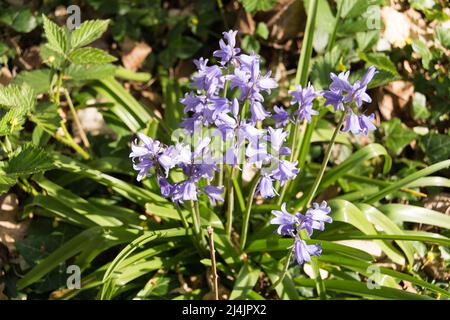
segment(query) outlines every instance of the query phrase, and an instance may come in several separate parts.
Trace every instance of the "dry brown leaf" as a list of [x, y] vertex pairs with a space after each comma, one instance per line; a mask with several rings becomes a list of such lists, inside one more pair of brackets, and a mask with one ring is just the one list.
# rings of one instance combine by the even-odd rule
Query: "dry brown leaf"
[[267, 21], [267, 26], [271, 29], [270, 36], [270, 40], [275, 44], [279, 44], [288, 42], [292, 43], [291, 39], [299, 37], [302, 30], [304, 30], [304, 26], [306, 21], [306, 16], [302, 2], [294, 0], [280, 0], [274, 8], [268, 13], [272, 15]]
[[0, 69], [0, 84], [4, 86], [8, 85], [11, 81], [13, 76], [12, 75], [9, 69], [5, 66]]
[[378, 92], [378, 96], [377, 98], [380, 112], [384, 118], [384, 119], [389, 120], [393, 118], [402, 114], [406, 114], [406, 108], [412, 101], [413, 96], [414, 92], [414, 86], [411, 82], [401, 80], [392, 82], [385, 86]]
[[136, 71], [140, 68], [148, 55], [152, 52], [152, 48], [148, 44], [144, 42], [137, 42], [133, 41], [126, 37], [123, 43], [122, 48], [123, 49], [122, 62], [125, 68], [129, 70]]

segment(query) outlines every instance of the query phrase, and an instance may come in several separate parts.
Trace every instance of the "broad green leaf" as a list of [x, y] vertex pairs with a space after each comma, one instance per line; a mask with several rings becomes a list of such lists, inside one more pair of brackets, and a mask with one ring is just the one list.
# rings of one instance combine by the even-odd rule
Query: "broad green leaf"
[[[17, 130], [21, 130], [23, 124], [25, 123], [27, 114], [34, 108], [35, 102], [35, 96], [33, 90], [27, 85], [25, 84], [21, 86], [15, 85], [11, 85], [4, 87], [0, 87], [0, 136], [10, 134]], [[1, 110], [1, 108], [6, 108], [8, 111]]]
[[[331, 208], [331, 215], [334, 220], [344, 222], [352, 225], [359, 230], [364, 233], [370, 235], [374, 235], [378, 234], [378, 233], [372, 224], [367, 220], [366, 216], [362, 213], [360, 209], [353, 204], [347, 201], [343, 200], [338, 200], [334, 199], [329, 201], [329, 204]], [[405, 263], [405, 259], [389, 242], [376, 240], [375, 241], [386, 254], [386, 255], [396, 263], [402, 265]]]
[[382, 156], [384, 157], [384, 162], [383, 173], [387, 173], [391, 167], [392, 160], [386, 150], [382, 145], [376, 144], [370, 144], [354, 153], [343, 162], [337, 166], [330, 170], [325, 174], [321, 184], [321, 189], [325, 188], [329, 186], [339, 178], [346, 174], [351, 170], [356, 168], [362, 165], [366, 161], [375, 157]]
[[[259, 239], [252, 241], [246, 249], [246, 253], [260, 252], [285, 251], [287, 252], [289, 247], [293, 244], [293, 240], [289, 238], [281, 238], [277, 236], [272, 235], [263, 239]], [[364, 251], [341, 244], [335, 243], [329, 241], [314, 239], [309, 239], [305, 240], [308, 244], [314, 244], [321, 243], [323, 251], [330, 253], [332, 252], [337, 254], [367, 261], [373, 260], [372, 256]]]
[[[433, 298], [401, 290], [388, 287], [381, 286], [378, 288], [369, 288], [366, 283], [362, 283], [357, 281], [343, 280], [324, 280], [324, 284], [328, 291], [332, 291], [350, 294], [366, 298], [379, 299], [413, 300], [430, 300]], [[293, 281], [300, 286], [315, 287], [315, 283], [313, 279], [297, 278]]]
[[107, 29], [110, 20], [90, 20], [84, 22], [76, 29], [71, 33], [70, 39], [71, 47], [74, 48], [79, 48], [91, 43], [100, 37]]
[[8, 191], [16, 182], [16, 178], [8, 175], [1, 169], [0, 170], [0, 196]]
[[65, 77], [69, 80], [77, 81], [96, 80], [100, 80], [108, 78], [114, 76], [117, 68], [116, 66], [112, 64], [90, 65], [81, 65], [71, 64], [65, 71]]
[[245, 263], [240, 270], [235, 282], [233, 289], [230, 296], [230, 300], [243, 299], [249, 299], [248, 294], [254, 287], [259, 277], [260, 270], [253, 267], [248, 263]]
[[420, 137], [419, 141], [419, 145], [425, 154], [426, 158], [428, 159], [430, 163], [434, 163], [445, 160], [450, 158], [450, 135], [439, 134], [435, 133], [431, 133], [424, 136]]
[[423, 94], [419, 92], [415, 92], [414, 95], [412, 104], [412, 108], [414, 119], [419, 120], [421, 120], [429, 118], [430, 114], [430, 113], [427, 108], [426, 103], [426, 96]]
[[7, 25], [16, 31], [23, 33], [27, 33], [33, 30], [37, 25], [37, 21], [29, 8], [10, 7], [0, 13], [0, 22]]
[[441, 25], [443, 26], [438, 26], [434, 29], [435, 31], [436, 37], [443, 47], [447, 48], [448, 50], [450, 47], [450, 28], [447, 26], [445, 26]]
[[86, 48], [80, 48], [76, 49], [69, 54], [69, 58], [73, 63], [78, 64], [104, 64], [112, 62], [117, 60], [116, 58], [110, 55], [106, 52], [100, 49], [88, 47]]
[[[357, 204], [357, 206], [365, 215], [371, 223], [384, 232], [388, 234], [395, 234], [404, 235], [403, 230], [401, 229], [387, 217], [381, 212], [374, 207], [364, 204]], [[411, 243], [400, 241], [395, 241], [398, 245], [404, 252], [411, 266], [414, 262], [414, 254], [415, 250]]]
[[392, 192], [396, 191], [423, 177], [430, 175], [440, 170], [450, 167], [450, 160], [446, 160], [448, 161], [443, 161], [432, 165], [419, 171], [412, 174], [396, 182], [391, 184], [385, 188], [367, 198], [364, 202], [370, 204], [378, 201], [384, 198], [384, 197]]
[[56, 24], [50, 20], [44, 15], [42, 15], [43, 19], [45, 36], [47, 37], [49, 47], [53, 50], [63, 55], [65, 55], [68, 49], [68, 32], [66, 27], [60, 27]]
[[414, 51], [415, 52], [421, 57], [423, 66], [426, 70], [430, 68], [430, 63], [432, 58], [432, 54], [430, 50], [427, 46], [423, 41], [419, 39], [415, 39], [412, 43], [412, 47]]
[[268, 39], [269, 34], [269, 30], [267, 26], [264, 22], [259, 22], [257, 25], [255, 32], [258, 36], [266, 40]]
[[[438, 287], [438, 286], [431, 284], [416, 277], [384, 267], [372, 264], [362, 261], [343, 258], [333, 256], [323, 255], [321, 260], [341, 266], [350, 267], [360, 273], [368, 277], [372, 276], [374, 274], [369, 270], [378, 270], [381, 275], [386, 275], [395, 278], [399, 280], [408, 281], [416, 285], [426, 288], [450, 298], [450, 292]], [[378, 290], [375, 287], [374, 290]], [[382, 283], [379, 284], [383, 285]]]
[[404, 148], [406, 146], [417, 137], [416, 133], [403, 125], [400, 119], [395, 118], [389, 121], [385, 122], [384, 121], [381, 125], [385, 133], [384, 140], [386, 145], [388, 149], [396, 155], [400, 154]]
[[387, 204], [379, 207], [379, 210], [383, 212], [395, 222], [411, 222], [423, 224], [427, 224], [443, 228], [450, 229], [450, 216], [444, 214], [436, 211], [420, 207], [408, 205], [396, 204]]
[[254, 13], [258, 11], [266, 11], [270, 10], [274, 7], [277, 2], [277, 0], [239, 0], [242, 4], [246, 11], [250, 13]]

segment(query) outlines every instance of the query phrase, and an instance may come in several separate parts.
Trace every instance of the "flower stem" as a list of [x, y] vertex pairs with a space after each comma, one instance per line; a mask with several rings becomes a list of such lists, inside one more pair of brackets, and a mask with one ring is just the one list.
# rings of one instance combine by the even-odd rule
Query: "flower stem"
[[309, 206], [314, 198], [315, 194], [316, 193], [322, 179], [331, 155], [332, 149], [333, 147], [338, 134], [343, 123], [347, 112], [345, 110], [342, 114], [337, 126], [336, 127], [333, 133], [333, 135], [328, 146], [323, 160], [318, 174], [317, 175], [315, 180], [306, 198], [306, 207], [310, 207]]
[[233, 166], [231, 170], [228, 170], [227, 191], [227, 202], [226, 223], [226, 232], [227, 236], [231, 239], [232, 225], [233, 221], [234, 199], [234, 190], [232, 182], [235, 170], [235, 166]]
[[330, 52], [333, 48], [336, 38], [337, 30], [340, 20], [340, 16], [342, 11], [344, 0], [341, 0], [339, 4], [338, 9], [336, 16], [336, 19], [332, 34], [329, 42], [327, 47], [327, 51]]
[[54, 135], [55, 139], [56, 139], [72, 148], [78, 153], [86, 160], [90, 160], [90, 155], [77, 144], [73, 139], [67, 129], [63, 121], [61, 121], [61, 126], [63, 130], [65, 137], [62, 137], [56, 134]]
[[294, 248], [293, 246], [292, 246], [286, 259], [282, 274], [279, 277], [276, 281], [269, 289], [275, 289], [284, 279], [286, 275], [289, 268], [290, 262], [293, 254]]
[[85, 147], [88, 148], [90, 147], [90, 144], [86, 134], [82, 126], [76, 111], [69, 93], [67, 89], [64, 88], [63, 90], [68, 104], [74, 120], [75, 124], [77, 127], [80, 134], [81, 140], [82, 140]]
[[244, 214], [240, 240], [240, 247], [243, 252], [244, 249], [246, 244], [248, 229], [250, 217], [253, 201], [259, 181], [260, 181], [260, 176], [256, 176], [253, 181], [250, 191], [246, 210]]
[[63, 72], [62, 71], [58, 71], [57, 76], [56, 92], [55, 95], [55, 104], [59, 106], [60, 104], [60, 91], [62, 83]]
[[213, 229], [210, 225], [209, 227], [208, 225], [207, 230], [209, 241], [209, 245], [210, 253], [212, 268], [213, 291], [215, 299], [215, 300], [219, 300], [218, 278], [216, 263], [215, 253], [214, 240], [214, 236]]

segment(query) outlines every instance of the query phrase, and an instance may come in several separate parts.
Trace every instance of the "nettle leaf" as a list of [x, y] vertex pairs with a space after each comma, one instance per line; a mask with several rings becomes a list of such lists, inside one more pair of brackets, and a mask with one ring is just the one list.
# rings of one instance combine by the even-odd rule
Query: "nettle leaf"
[[270, 10], [274, 7], [277, 2], [277, 0], [240, 0], [240, 1], [247, 12], [252, 13], [254, 13], [258, 11], [266, 11]]
[[10, 176], [17, 176], [28, 175], [52, 169], [55, 167], [54, 162], [52, 157], [42, 149], [33, 145], [30, 143], [23, 146], [19, 149], [15, 151], [6, 164], [4, 168], [4, 172]]
[[27, 114], [34, 108], [35, 102], [35, 96], [33, 90], [27, 85], [20, 86], [14, 85], [0, 88], [0, 107], [6, 108], [8, 110], [0, 110], [0, 136], [12, 134], [13, 132], [21, 129], [23, 124], [25, 123]]
[[9, 191], [10, 187], [14, 185], [16, 182], [16, 178], [12, 177], [8, 175], [1, 169], [0, 170], [0, 195], [1, 195]]
[[419, 143], [420, 148], [422, 149], [431, 163], [435, 163], [441, 161], [449, 159], [450, 155], [450, 136], [442, 134], [430, 133], [420, 138]]
[[47, 43], [48, 44], [41, 45], [40, 48], [40, 55], [43, 62], [44, 63], [51, 68], [55, 69], [60, 70], [62, 69], [65, 61], [65, 57], [64, 54], [56, 51]]
[[366, 62], [370, 65], [376, 66], [378, 70], [383, 70], [395, 75], [398, 74], [397, 69], [395, 65], [390, 59], [388, 56], [383, 53], [370, 53], [366, 54], [364, 53], [360, 53], [360, 58]]
[[69, 54], [69, 58], [73, 63], [78, 64], [103, 64], [112, 62], [117, 60], [115, 57], [110, 55], [106, 52], [100, 49], [88, 47], [89, 48], [80, 48], [75, 50]]
[[65, 54], [68, 48], [68, 32], [66, 27], [61, 27], [47, 18], [44, 14], [43, 16], [44, 28], [45, 35], [48, 41], [48, 44], [51, 49], [62, 54]]
[[384, 138], [386, 147], [392, 152], [396, 155], [400, 154], [405, 146], [406, 146], [417, 137], [416, 133], [410, 129], [404, 127], [401, 121], [397, 118], [391, 120], [387, 122], [382, 123], [381, 125], [385, 133], [385, 137]]
[[47, 92], [50, 86], [51, 80], [51, 73], [50, 69], [37, 69], [39, 70], [27, 71], [23, 71], [18, 74], [12, 83], [18, 85], [27, 84], [31, 87], [36, 94], [39, 94]]
[[83, 23], [76, 29], [71, 33], [70, 39], [71, 47], [76, 48], [82, 47], [94, 41], [100, 37], [106, 30], [109, 24], [109, 20], [90, 20]]
[[61, 118], [58, 113], [58, 108], [56, 104], [50, 103], [46, 103], [38, 106], [37, 105], [36, 112], [31, 115], [30, 120], [34, 122], [40, 128], [48, 133], [53, 135], [57, 130], [60, 126]]

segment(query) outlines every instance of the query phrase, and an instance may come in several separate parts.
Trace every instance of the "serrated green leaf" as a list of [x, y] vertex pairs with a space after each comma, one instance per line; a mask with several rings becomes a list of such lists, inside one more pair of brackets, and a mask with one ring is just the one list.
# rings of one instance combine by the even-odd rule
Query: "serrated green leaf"
[[84, 22], [76, 29], [71, 33], [70, 39], [71, 47], [76, 48], [82, 47], [94, 41], [100, 37], [106, 30], [109, 24], [109, 20], [90, 20]]
[[53, 69], [60, 70], [64, 67], [65, 58], [64, 54], [56, 51], [47, 43], [48, 44], [41, 45], [40, 50], [40, 55], [43, 62], [45, 64], [51, 68]]
[[57, 109], [59, 108], [55, 104], [51, 103], [45, 103], [47, 104], [37, 105], [36, 112], [31, 115], [30, 120], [34, 122], [39, 127], [49, 134], [53, 135], [59, 127], [61, 121], [61, 117], [59, 115]]
[[0, 136], [7, 135], [21, 129], [26, 120], [26, 115], [34, 108], [35, 98], [33, 90], [27, 85], [18, 86], [16, 85], [8, 85], [10, 86], [0, 88], [0, 107], [6, 108], [8, 111], [0, 110]]
[[360, 58], [365, 61], [370, 65], [377, 67], [377, 69], [386, 71], [391, 73], [392, 74], [397, 74], [397, 70], [396, 67], [389, 57], [383, 53], [370, 53], [366, 54], [364, 53], [360, 53]]
[[31, 144], [26, 144], [16, 151], [12, 155], [7, 163], [4, 168], [5, 173], [9, 175], [14, 176], [28, 175], [48, 170], [54, 168], [55, 166], [52, 159], [43, 149], [36, 147]]
[[50, 20], [43, 14], [44, 29], [45, 35], [48, 41], [49, 47], [53, 50], [61, 54], [65, 54], [68, 48], [68, 38], [67, 40], [68, 33], [66, 27], [60, 27], [55, 23]]
[[110, 55], [106, 52], [100, 49], [88, 47], [86, 48], [80, 48], [76, 49], [69, 54], [69, 58], [72, 63], [85, 65], [88, 64], [104, 64], [112, 62], [117, 60], [116, 58]]

